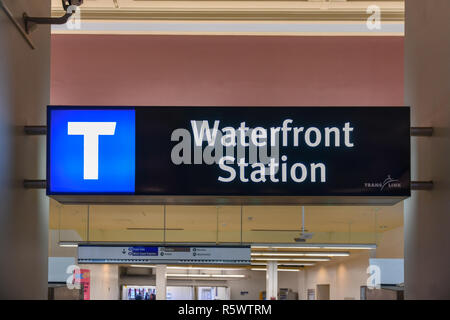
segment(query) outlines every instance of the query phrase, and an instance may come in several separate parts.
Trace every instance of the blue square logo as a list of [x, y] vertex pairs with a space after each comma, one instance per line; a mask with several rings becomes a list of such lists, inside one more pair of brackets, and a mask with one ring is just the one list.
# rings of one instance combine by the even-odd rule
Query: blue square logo
[[49, 174], [49, 193], [135, 193], [135, 109], [50, 109], [49, 114]]

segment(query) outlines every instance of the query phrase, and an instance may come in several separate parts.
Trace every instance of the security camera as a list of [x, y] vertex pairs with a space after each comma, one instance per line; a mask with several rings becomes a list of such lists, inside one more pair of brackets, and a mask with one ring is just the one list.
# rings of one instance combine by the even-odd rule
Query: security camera
[[37, 25], [42, 24], [48, 25], [49, 24], [57, 24], [59, 25], [67, 23], [68, 19], [73, 15], [75, 11], [71, 6], [81, 6], [85, 0], [61, 0], [63, 8], [65, 12], [64, 16], [60, 17], [30, 17], [24, 12], [23, 17], [26, 33], [29, 34]]
[[306, 242], [308, 240], [312, 239], [312, 238], [314, 235], [314, 233], [301, 232], [299, 236], [300, 237], [294, 238], [295, 243], [296, 242]]
[[81, 6], [82, 5], [84, 0], [65, 0], [65, 2], [69, 3], [69, 5]]
[[62, 0], [62, 2], [64, 10], [67, 10], [68, 7], [73, 6], [80, 6], [82, 5], [84, 0]]

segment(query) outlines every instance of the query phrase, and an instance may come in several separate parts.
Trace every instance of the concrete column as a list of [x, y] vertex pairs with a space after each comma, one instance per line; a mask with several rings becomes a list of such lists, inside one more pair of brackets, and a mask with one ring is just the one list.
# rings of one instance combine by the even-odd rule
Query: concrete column
[[413, 191], [410, 199], [405, 202], [404, 221], [405, 295], [405, 299], [450, 299], [450, 260], [448, 254], [448, 245], [450, 241], [450, 168], [449, 164], [450, 152], [450, 64], [450, 0], [408, 0], [404, 2], [406, 7], [405, 38], [405, 104], [411, 106], [412, 114], [411, 118], [412, 126], [434, 126], [434, 137], [411, 138], [412, 166], [411, 180], [434, 180], [434, 187], [433, 191]]
[[119, 269], [118, 265], [100, 264], [90, 264], [88, 265], [80, 265], [80, 268], [90, 270], [90, 300], [120, 300], [119, 281]]
[[305, 300], [307, 299], [306, 292], [307, 292], [306, 285], [306, 270], [303, 269], [298, 272], [298, 299], [301, 300]]
[[277, 261], [268, 261], [267, 263], [266, 280], [266, 300], [277, 300], [278, 298], [278, 278]]
[[38, 26], [30, 36], [34, 50], [5, 12], [10, 12], [16, 21], [21, 21], [24, 12], [32, 16], [49, 16], [51, 0], [2, 0], [7, 9], [0, 8], [0, 180], [0, 254], [0, 299], [48, 299], [48, 219], [49, 201], [45, 194], [45, 190], [27, 190], [22, 187], [23, 179], [45, 179], [46, 140], [45, 136], [26, 136], [23, 129], [24, 125], [42, 125], [46, 123], [46, 107], [49, 103], [50, 87], [50, 26]]
[[155, 270], [156, 272], [156, 299], [159, 300], [166, 300], [166, 282], [167, 266], [165, 265], [157, 265]]

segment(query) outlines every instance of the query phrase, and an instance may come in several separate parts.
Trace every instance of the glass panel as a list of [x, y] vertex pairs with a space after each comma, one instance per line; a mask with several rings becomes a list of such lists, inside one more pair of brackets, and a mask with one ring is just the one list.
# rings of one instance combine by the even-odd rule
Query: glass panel
[[[398, 227], [403, 226], [403, 203], [392, 206], [385, 206], [381, 207], [371, 206], [305, 206], [305, 233], [310, 234], [303, 243], [353, 243], [357, 244], [378, 243], [382, 232]], [[243, 241], [253, 243], [296, 243], [294, 239], [300, 237], [302, 226], [301, 206], [245, 206], [243, 210]]]
[[[135, 242], [180, 242], [241, 243], [241, 206], [166, 206], [166, 220], [164, 224], [164, 206], [136, 205], [90, 205], [88, 225], [88, 205], [63, 205], [51, 199], [49, 222], [51, 242], [66, 241]], [[305, 243], [377, 243], [384, 232], [403, 225], [403, 202], [393, 206], [305, 206], [305, 231], [313, 234]], [[295, 243], [294, 239], [299, 237], [302, 226], [301, 206], [243, 206], [242, 211], [242, 243]], [[168, 228], [164, 234], [164, 225]]]
[[60, 241], [66, 241], [70, 242], [75, 241], [87, 241], [87, 222], [88, 214], [86, 205], [64, 205], [58, 204], [59, 214], [59, 237]]
[[241, 206], [220, 206], [218, 212], [218, 243], [241, 243]]
[[217, 240], [217, 222], [218, 208], [215, 206], [166, 206], [166, 242], [211, 242], [215, 243]]
[[50, 198], [49, 217], [49, 246], [48, 248], [49, 256], [56, 256], [60, 257], [69, 256], [76, 256], [77, 250], [76, 248], [60, 247], [60, 241], [67, 241], [71, 242], [76, 241], [85, 241], [87, 233], [87, 217], [84, 210], [84, 206], [67, 206], [67, 208], [56, 201]]
[[293, 242], [294, 237], [298, 236], [301, 224], [301, 207], [291, 206], [245, 206], [243, 209], [243, 220], [242, 224], [243, 230], [243, 242], [268, 243], [282, 243]]
[[164, 206], [132, 205], [125, 206], [123, 205], [91, 205], [89, 214], [90, 218], [89, 229], [89, 241], [116, 242], [162, 242], [164, 239]]

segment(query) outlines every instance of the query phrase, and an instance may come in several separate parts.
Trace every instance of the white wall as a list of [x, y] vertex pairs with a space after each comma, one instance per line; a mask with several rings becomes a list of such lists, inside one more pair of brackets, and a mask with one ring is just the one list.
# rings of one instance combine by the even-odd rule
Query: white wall
[[[32, 33], [31, 38], [36, 48], [32, 49], [0, 7], [0, 190], [1, 197], [0, 206], [0, 299], [47, 299], [48, 229], [48, 201], [44, 190], [25, 190], [22, 186], [23, 179], [45, 179], [45, 137], [32, 137], [23, 135], [23, 125], [41, 125], [46, 123], [46, 106], [49, 102], [50, 42], [50, 27], [41, 25]], [[20, 22], [24, 10], [30, 15], [46, 16], [50, 15], [50, 0], [3, 0]]]
[[[266, 271], [238, 271], [242, 274], [247, 274], [247, 278], [243, 279], [228, 281], [228, 285], [230, 289], [230, 294], [231, 300], [260, 300], [260, 292], [265, 291], [266, 289]], [[284, 272], [278, 271], [278, 288], [286, 288], [290, 289], [295, 292], [298, 292], [298, 272]], [[247, 292], [249, 293], [241, 296], [241, 292]]]
[[286, 288], [290, 289], [294, 292], [299, 293], [298, 280], [300, 272], [293, 272], [279, 271], [278, 274], [278, 285], [279, 289], [282, 288]]
[[450, 153], [450, 0], [406, 0], [405, 49], [405, 104], [412, 107], [412, 126], [432, 126], [436, 130], [432, 138], [411, 138], [412, 154], [412, 180], [433, 180], [435, 185], [433, 191], [413, 191], [410, 199], [406, 201], [404, 217], [405, 223], [405, 299], [450, 299], [450, 257], [448, 249], [450, 242], [450, 167], [449, 163]]
[[[233, 280], [227, 281], [230, 288], [230, 296], [231, 300], [259, 300], [259, 295], [261, 291], [265, 291], [266, 287], [266, 281], [265, 277], [266, 273], [262, 271], [246, 271], [242, 270], [239, 273], [248, 275], [246, 279]], [[241, 296], [241, 292], [247, 292], [249, 293]]]
[[299, 299], [307, 299], [306, 293], [307, 289], [316, 289], [316, 284], [330, 284], [330, 299], [333, 300], [353, 299], [360, 300], [360, 287], [365, 285], [369, 276], [366, 272], [369, 265], [369, 258], [375, 257], [380, 258], [403, 258], [403, 227], [398, 227], [382, 233], [377, 248], [375, 252], [365, 251], [356, 254], [352, 252], [350, 257], [340, 258], [335, 262], [331, 261], [329, 262], [321, 263], [317, 266], [307, 268], [298, 275]]
[[[360, 287], [366, 284], [367, 276], [366, 271], [369, 264], [369, 253], [366, 252], [352, 257], [343, 259], [342, 262], [332, 263], [326, 263], [316, 267], [306, 269], [304, 273], [305, 278], [304, 282], [306, 285], [302, 291], [302, 296], [305, 300], [307, 289], [316, 289], [316, 285], [321, 284], [330, 284], [330, 300], [336, 300], [351, 299], [360, 300]], [[301, 282], [301, 276], [299, 280]]]

